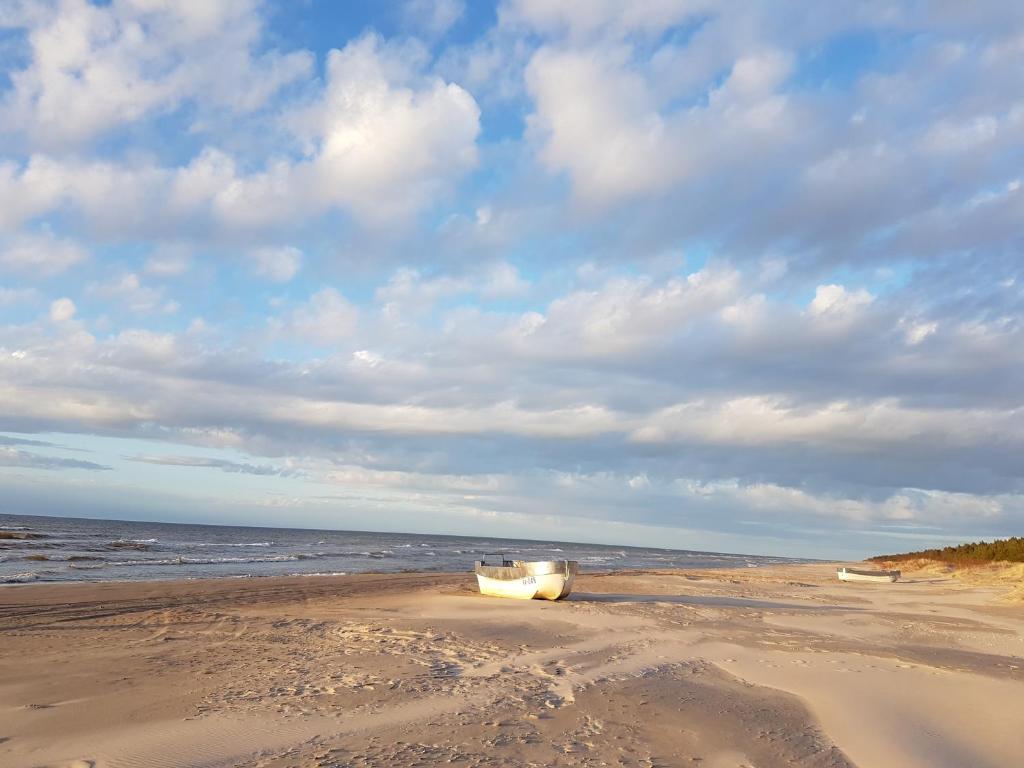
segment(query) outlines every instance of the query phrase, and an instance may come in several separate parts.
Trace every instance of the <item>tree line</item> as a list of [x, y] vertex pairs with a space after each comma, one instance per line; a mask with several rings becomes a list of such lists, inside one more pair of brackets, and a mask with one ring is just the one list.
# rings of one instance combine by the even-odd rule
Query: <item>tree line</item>
[[1007, 539], [991, 541], [983, 541], [901, 554], [882, 555], [869, 558], [870, 561], [901, 561], [917, 559], [927, 559], [957, 565], [985, 563], [1001, 561], [1014, 562], [1024, 562], [1024, 537], [1012, 537]]

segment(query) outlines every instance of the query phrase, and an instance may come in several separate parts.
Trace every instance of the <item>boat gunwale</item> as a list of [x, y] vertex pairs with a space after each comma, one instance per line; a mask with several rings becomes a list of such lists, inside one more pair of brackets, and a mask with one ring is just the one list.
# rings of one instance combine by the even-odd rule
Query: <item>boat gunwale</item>
[[483, 561], [476, 561], [474, 570], [476, 574], [500, 581], [512, 581], [530, 576], [563, 575], [568, 579], [578, 574], [579, 566], [578, 561], [568, 560], [530, 561], [513, 560], [511, 566], [488, 565]]
[[868, 570], [843, 567], [836, 570], [837, 577], [840, 581], [847, 582], [857, 582], [894, 583], [900, 580], [902, 576], [901, 571], [897, 570]]
[[882, 577], [901, 576], [901, 570], [872, 570], [843, 567], [838, 569], [837, 573], [845, 573], [863, 576], [873, 576]]

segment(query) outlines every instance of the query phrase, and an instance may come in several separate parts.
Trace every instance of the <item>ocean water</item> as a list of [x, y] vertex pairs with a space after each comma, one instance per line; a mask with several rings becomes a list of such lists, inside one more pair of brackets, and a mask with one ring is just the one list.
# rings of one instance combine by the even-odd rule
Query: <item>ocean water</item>
[[800, 562], [796, 559], [691, 551], [571, 543], [412, 534], [134, 522], [34, 516], [0, 515], [0, 531], [12, 534], [15, 538], [0, 537], [0, 583], [145, 580], [416, 571], [458, 572], [470, 570], [483, 553], [501, 553], [524, 560], [577, 559], [584, 571], [654, 568], [755, 567], [775, 563]]

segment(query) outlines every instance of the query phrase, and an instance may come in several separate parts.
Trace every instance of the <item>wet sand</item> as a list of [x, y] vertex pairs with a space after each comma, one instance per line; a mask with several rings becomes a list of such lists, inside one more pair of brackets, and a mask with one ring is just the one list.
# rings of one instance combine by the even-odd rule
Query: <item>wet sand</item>
[[1024, 604], [1005, 601], [1007, 586], [984, 586], [923, 570], [896, 584], [839, 584], [829, 564], [752, 569], [641, 572], [583, 575], [569, 600], [558, 603], [480, 597], [470, 575], [407, 574], [102, 584], [29, 585], [0, 588], [0, 765], [8, 766], [610, 766], [954, 768], [1016, 765], [1024, 752]]

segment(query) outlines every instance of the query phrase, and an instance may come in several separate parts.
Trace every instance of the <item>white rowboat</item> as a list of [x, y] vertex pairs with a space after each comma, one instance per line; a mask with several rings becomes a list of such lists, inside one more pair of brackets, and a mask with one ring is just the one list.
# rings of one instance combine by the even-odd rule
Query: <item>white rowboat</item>
[[502, 557], [501, 566], [489, 564], [485, 560], [477, 561], [475, 567], [480, 592], [485, 595], [522, 599], [531, 599], [535, 598], [556, 600], [569, 596], [579, 567], [577, 561], [558, 560], [554, 561], [533, 561], [507, 560]]
[[844, 581], [877, 582], [895, 582], [901, 577], [901, 572], [897, 570], [890, 571], [876, 570], [863, 570], [847, 568], [837, 569], [837, 576], [839, 580]]

